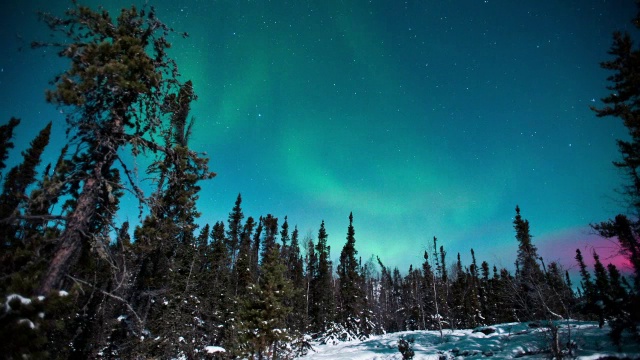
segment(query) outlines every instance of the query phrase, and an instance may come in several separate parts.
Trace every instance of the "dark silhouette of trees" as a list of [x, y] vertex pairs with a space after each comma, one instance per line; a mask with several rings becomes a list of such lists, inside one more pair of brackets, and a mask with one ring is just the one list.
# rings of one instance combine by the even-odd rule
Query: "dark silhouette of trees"
[[[608, 70], [612, 73], [607, 79], [611, 83], [607, 87], [609, 94], [601, 99], [604, 104], [603, 108], [591, 107], [598, 117], [614, 117], [620, 119], [628, 130], [629, 140], [617, 140], [618, 147], [623, 159], [614, 162], [615, 166], [623, 170], [627, 178], [627, 183], [624, 189], [632, 215], [619, 214], [613, 219], [592, 226], [601, 236], [608, 238], [617, 238], [620, 248], [620, 254], [626, 257], [630, 262], [634, 270], [633, 287], [629, 295], [620, 306], [628, 311], [628, 316], [611, 322], [613, 339], [619, 342], [622, 331], [627, 330], [637, 335], [637, 328], [640, 323], [640, 219], [640, 175], [637, 171], [640, 167], [640, 50], [634, 45], [630, 34], [617, 31], [613, 35], [613, 43], [608, 53], [614, 58], [600, 64], [602, 68]], [[640, 10], [632, 22], [636, 29], [640, 29]], [[599, 269], [601, 285], [604, 285], [604, 273], [603, 268]]]

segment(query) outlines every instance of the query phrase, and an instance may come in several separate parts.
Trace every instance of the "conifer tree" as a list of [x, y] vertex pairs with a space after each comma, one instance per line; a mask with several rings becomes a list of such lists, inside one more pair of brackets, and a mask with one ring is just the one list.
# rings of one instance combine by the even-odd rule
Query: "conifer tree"
[[432, 330], [438, 328], [440, 323], [440, 317], [437, 299], [436, 277], [430, 262], [428, 252], [424, 251], [423, 257], [424, 261], [422, 265], [423, 277], [424, 280], [423, 285], [423, 305], [427, 314], [425, 321], [425, 329]]
[[339, 291], [340, 304], [339, 309], [340, 322], [350, 331], [355, 334], [360, 335], [364, 329], [360, 328], [365, 321], [364, 316], [365, 301], [361, 288], [362, 277], [358, 270], [358, 263], [356, 259], [357, 250], [355, 248], [355, 231], [353, 225], [353, 217], [350, 213], [347, 235], [347, 241], [341, 252], [339, 263], [337, 269], [337, 273], [340, 286]]
[[423, 319], [424, 313], [422, 305], [422, 301], [423, 295], [421, 286], [423, 281], [421, 272], [417, 269], [414, 269], [412, 265], [410, 265], [408, 272], [403, 281], [403, 292], [402, 296], [403, 304], [406, 310], [406, 317], [404, 321], [404, 327], [408, 330], [418, 330], [423, 329]]
[[241, 206], [242, 202], [241, 194], [238, 194], [235, 204], [232, 210], [229, 214], [228, 222], [227, 239], [227, 244], [231, 258], [231, 264], [235, 265], [236, 260], [237, 256], [237, 252], [240, 245], [242, 229], [242, 221], [244, 217]]
[[30, 148], [22, 153], [23, 158], [23, 162], [9, 171], [4, 181], [2, 194], [0, 194], [0, 219], [7, 221], [10, 216], [15, 215], [14, 213], [22, 201], [23, 203], [27, 198], [26, 192], [28, 187], [36, 181], [36, 168], [40, 163], [42, 154], [45, 148], [48, 144], [51, 131], [51, 122], [49, 122], [40, 132], [36, 138], [30, 143]]
[[287, 278], [291, 281], [293, 288], [292, 297], [290, 300], [290, 306], [292, 310], [288, 317], [288, 325], [295, 330], [302, 332], [306, 331], [308, 320], [306, 314], [306, 283], [304, 273], [304, 267], [302, 257], [300, 253], [299, 242], [299, 233], [297, 225], [291, 235], [291, 244], [289, 247], [287, 265], [288, 263]]
[[[23, 231], [22, 239], [18, 239], [17, 234], [19, 219], [22, 212], [18, 207], [28, 201], [27, 189], [36, 179], [36, 168], [40, 162], [41, 155], [49, 141], [51, 123], [49, 123], [31, 143], [30, 148], [23, 153], [23, 162], [10, 170], [5, 179], [0, 197], [0, 272], [5, 275], [2, 282], [9, 281], [17, 271], [24, 270], [26, 264], [34, 262], [35, 253], [39, 252], [41, 245], [36, 238], [25, 238]], [[4, 283], [0, 289], [6, 289]]]
[[396, 322], [392, 315], [395, 309], [393, 298], [393, 282], [391, 274], [387, 268], [378, 257], [377, 260], [381, 270], [380, 287], [378, 300], [379, 308], [379, 312], [377, 316], [384, 329], [389, 332], [395, 332], [400, 331], [400, 328]]
[[228, 321], [233, 318], [234, 305], [231, 290], [231, 270], [230, 265], [231, 259], [230, 250], [227, 245], [224, 226], [222, 222], [218, 222], [214, 226], [211, 232], [211, 240], [206, 272], [207, 276], [200, 282], [199, 286], [208, 290], [203, 295], [202, 301], [208, 304], [207, 309], [211, 317], [213, 328], [210, 335], [216, 345], [220, 345], [234, 336], [232, 326], [234, 325]]
[[[629, 314], [615, 323], [611, 323], [613, 334], [620, 334], [626, 329], [638, 338], [638, 325], [640, 321], [640, 223], [638, 216], [640, 212], [640, 176], [639, 172], [640, 164], [640, 49], [633, 43], [630, 33], [617, 31], [613, 35], [613, 43], [609, 51], [613, 59], [602, 62], [601, 67], [613, 73], [606, 79], [611, 83], [606, 89], [610, 91], [607, 96], [601, 99], [604, 104], [603, 108], [591, 107], [598, 117], [612, 116], [621, 119], [629, 134], [629, 140], [616, 140], [623, 160], [613, 162], [615, 166], [623, 170], [627, 178], [627, 183], [624, 189], [633, 213], [630, 217], [623, 214], [617, 215], [614, 219], [591, 226], [602, 236], [608, 238], [617, 238], [620, 247], [620, 251], [630, 262], [634, 270], [634, 279], [633, 289], [625, 310]], [[640, 10], [632, 20], [635, 29], [640, 29]], [[616, 335], [613, 340], [620, 338]]]
[[[72, 189], [76, 185], [66, 181], [74, 170], [72, 162], [65, 158], [69, 149], [69, 144], [66, 144], [61, 150], [57, 161], [52, 171], [49, 165], [46, 168], [42, 180], [39, 181], [30, 195], [25, 212], [30, 219], [29, 223], [25, 224], [27, 228], [25, 231], [31, 236], [35, 234], [44, 232], [44, 228], [49, 222], [48, 218], [52, 218], [51, 213], [52, 207], [57, 204], [60, 198], [66, 197], [75, 198]], [[56, 220], [58, 226], [61, 220]]]
[[245, 355], [250, 354], [259, 358], [281, 358], [286, 351], [286, 342], [291, 338], [286, 326], [286, 316], [292, 309], [286, 305], [286, 299], [290, 298], [293, 290], [290, 282], [286, 277], [286, 268], [280, 259], [279, 246], [272, 245], [267, 248], [261, 264], [261, 280], [259, 284], [250, 285], [248, 295], [242, 302], [239, 315], [242, 320], [240, 327], [240, 337], [244, 340], [243, 351]]
[[482, 276], [479, 281], [478, 291], [478, 295], [482, 314], [482, 318], [481, 325], [495, 324], [495, 315], [493, 309], [491, 300], [492, 290], [491, 283], [489, 277], [489, 265], [485, 260], [481, 264], [481, 268]]
[[516, 205], [516, 215], [513, 222], [516, 233], [516, 239], [518, 242], [517, 265], [518, 263], [517, 283], [515, 284], [519, 290], [515, 294], [517, 298], [518, 310], [518, 316], [522, 321], [539, 318], [539, 316], [536, 312], [540, 310], [536, 303], [539, 299], [537, 295], [543, 280], [543, 274], [537, 261], [539, 257], [535, 246], [532, 242], [529, 227], [529, 222], [521, 217], [520, 208]]
[[446, 267], [446, 252], [441, 245], [438, 252], [437, 239], [434, 235], [433, 242], [433, 255], [437, 277], [434, 281], [434, 292], [437, 310], [438, 328], [441, 329], [442, 323], [444, 321], [448, 321], [451, 315], [449, 307], [449, 284], [448, 273]]
[[261, 216], [258, 221], [256, 230], [253, 237], [250, 260], [251, 266], [250, 268], [253, 280], [253, 283], [257, 283], [259, 278], [259, 264], [260, 258], [261, 238], [262, 232], [264, 228], [264, 220]]
[[583, 290], [583, 294], [588, 297], [594, 291], [590, 273], [588, 271], [582, 255], [580, 250], [576, 248], [576, 254], [575, 258], [578, 263], [580, 270], [580, 274], [582, 279], [581, 284]]
[[322, 221], [318, 234], [318, 240], [316, 245], [314, 254], [317, 259], [317, 264], [314, 264], [315, 270], [315, 275], [312, 280], [311, 285], [311, 297], [313, 301], [310, 305], [310, 313], [312, 321], [313, 330], [318, 333], [321, 333], [328, 329], [330, 324], [334, 322], [334, 312], [335, 306], [333, 290], [332, 265], [330, 258], [330, 248], [327, 244], [328, 235], [325, 229], [324, 221]]
[[451, 286], [451, 299], [449, 307], [450, 307], [452, 313], [451, 326], [453, 328], [466, 328], [473, 327], [471, 324], [473, 316], [469, 307], [469, 303], [471, 295], [469, 290], [471, 289], [469, 282], [469, 278], [465, 272], [462, 265], [459, 252], [457, 255], [455, 277]]
[[6, 163], [5, 163], [8, 158], [8, 151], [14, 147], [12, 140], [15, 127], [20, 124], [20, 119], [14, 118], [12, 117], [7, 124], [0, 125], [0, 175], [2, 171], [6, 166]]
[[253, 217], [249, 216], [246, 221], [241, 234], [241, 238], [237, 261], [234, 270], [234, 295], [241, 297], [245, 294], [247, 287], [253, 282], [252, 267], [252, 250], [251, 252], [253, 228], [254, 228], [255, 224]]
[[286, 215], [284, 221], [281, 227], [280, 236], [281, 245], [280, 246], [280, 252], [283, 262], [288, 269], [290, 268], [289, 261], [289, 244], [290, 240], [288, 219]]
[[[168, 96], [165, 110], [171, 113], [171, 128], [164, 132], [165, 149], [172, 149], [163, 153], [164, 157], [154, 162], [148, 170], [157, 176], [157, 189], [151, 197], [150, 213], [135, 231], [136, 245], [139, 268], [134, 301], [142, 313], [147, 314], [150, 332], [163, 332], [168, 336], [178, 337], [177, 333], [183, 333], [183, 338], [189, 337], [189, 342], [165, 342], [160, 346], [145, 342], [140, 345], [143, 351], [151, 351], [158, 356], [167, 357], [176, 353], [193, 354], [197, 343], [201, 345], [205, 340], [186, 319], [198, 313], [197, 318], [201, 318], [199, 299], [190, 293], [196, 288], [198, 276], [194, 271], [200, 268], [197, 251], [198, 241], [193, 233], [197, 228], [195, 221], [200, 215], [196, 207], [200, 180], [212, 178], [215, 174], [208, 171], [207, 159], [200, 156], [188, 148], [190, 125], [187, 118], [191, 101], [195, 98], [191, 82], [187, 81], [177, 95]], [[213, 232], [224, 240], [224, 228], [221, 222], [214, 226]], [[172, 314], [170, 322], [165, 317], [167, 312]]]
[[612, 305], [609, 301], [610, 286], [607, 271], [600, 261], [598, 253], [594, 251], [593, 253], [594, 263], [594, 275], [595, 279], [594, 286], [595, 293], [594, 298], [596, 302], [595, 307], [598, 316], [599, 326], [601, 328], [603, 327], [607, 313], [611, 310]]
[[114, 186], [108, 179], [118, 156], [118, 151], [130, 143], [135, 155], [146, 149], [161, 150], [171, 155], [171, 150], [163, 148], [150, 140], [162, 131], [162, 108], [167, 92], [175, 89], [177, 72], [174, 62], [165, 54], [169, 44], [167, 39], [170, 29], [157, 19], [152, 8], [148, 13], [134, 8], [123, 10], [115, 22], [106, 10], [97, 12], [75, 3], [62, 18], [47, 14], [42, 17], [52, 31], [62, 34], [66, 40], [60, 43], [34, 43], [33, 47], [52, 46], [60, 49], [59, 55], [72, 61], [70, 68], [54, 80], [55, 89], [47, 91], [46, 97], [48, 101], [63, 107], [73, 107], [74, 111], [67, 111], [67, 123], [79, 150], [75, 155], [75, 161], [80, 177], [72, 179], [78, 186], [78, 198], [67, 217], [67, 223], [60, 237], [59, 245], [41, 282], [39, 292], [46, 293], [63, 284], [67, 271], [74, 262], [84, 243], [90, 243], [94, 240], [89, 236], [91, 223], [98, 215], [95, 210], [103, 205], [101, 195], [110, 191]]
[[318, 275], [318, 259], [315, 252], [315, 247], [312, 236], [309, 234], [305, 240], [306, 244], [305, 265], [306, 269], [305, 273], [306, 291], [306, 310], [305, 314], [308, 322], [313, 331], [317, 330], [315, 298], [315, 280]]

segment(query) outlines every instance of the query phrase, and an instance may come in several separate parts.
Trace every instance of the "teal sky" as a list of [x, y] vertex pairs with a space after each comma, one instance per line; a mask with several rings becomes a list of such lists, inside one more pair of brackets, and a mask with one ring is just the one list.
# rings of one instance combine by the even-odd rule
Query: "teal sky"
[[[366, 260], [372, 254], [403, 271], [422, 262], [422, 253], [436, 235], [452, 262], [459, 251], [466, 264], [470, 261], [469, 249], [473, 248], [479, 260], [510, 268], [517, 250], [512, 223], [516, 203], [530, 222], [535, 243], [548, 261], [559, 260], [570, 266], [576, 249], [594, 246], [604, 253], [608, 245], [589, 234], [588, 223], [602, 221], [624, 210], [614, 189], [621, 185], [621, 175], [610, 163], [618, 157], [615, 140], [626, 135], [616, 119], [597, 119], [588, 106], [600, 106], [608, 74], [598, 67], [606, 59], [614, 29], [630, 30], [635, 3], [631, 0], [527, 1], [488, 0], [426, 1], [151, 1], [162, 20], [180, 32], [189, 32], [189, 39], [174, 38], [172, 51], [185, 81], [191, 79], [200, 99], [192, 107], [196, 125], [191, 147], [208, 154], [217, 177], [203, 185], [199, 206], [204, 224], [226, 219], [238, 193], [242, 193], [245, 214], [256, 217], [270, 213], [299, 227], [302, 235], [316, 236], [321, 220], [325, 220], [333, 257], [337, 257], [345, 241], [349, 213], [353, 211], [358, 253]], [[11, 1], [1, 5], [3, 53], [0, 57], [0, 115], [5, 122], [12, 115], [24, 120], [17, 134], [20, 151], [52, 119], [58, 148], [64, 139], [64, 117], [43, 100], [47, 82], [66, 65], [52, 53], [28, 48], [30, 41], [48, 37], [46, 27], [37, 21], [37, 9], [61, 14], [69, 1]], [[120, 220], [135, 218], [135, 206], [125, 204]], [[107, 1], [109, 11], [130, 6], [132, 1]], [[94, 7], [99, 1], [82, 1]]]

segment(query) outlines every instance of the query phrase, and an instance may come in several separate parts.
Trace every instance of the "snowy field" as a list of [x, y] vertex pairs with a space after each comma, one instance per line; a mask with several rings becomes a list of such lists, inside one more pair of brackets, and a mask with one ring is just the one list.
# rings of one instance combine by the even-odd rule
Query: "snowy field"
[[[313, 344], [314, 350], [301, 359], [317, 360], [324, 359], [377, 360], [402, 359], [397, 344], [402, 338], [410, 342], [415, 353], [414, 359], [492, 358], [496, 359], [531, 358], [550, 358], [550, 334], [547, 329], [530, 327], [525, 323], [512, 323], [491, 326], [483, 328], [488, 334], [471, 330], [443, 330], [443, 337], [436, 331], [423, 331], [403, 332], [376, 336], [364, 341], [343, 342], [332, 345]], [[564, 321], [560, 324], [560, 345], [566, 345], [570, 340], [574, 351], [571, 357], [582, 359], [598, 359], [605, 356], [640, 358], [640, 346], [626, 337], [621, 352], [610, 342], [608, 335], [609, 329], [606, 325], [600, 330], [595, 322]]]

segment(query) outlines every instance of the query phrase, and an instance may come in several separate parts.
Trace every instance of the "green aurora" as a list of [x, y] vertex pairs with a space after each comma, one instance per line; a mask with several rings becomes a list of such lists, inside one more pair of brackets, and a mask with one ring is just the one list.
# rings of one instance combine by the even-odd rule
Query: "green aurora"
[[[357, 247], [365, 262], [372, 254], [403, 271], [422, 262], [422, 253], [437, 235], [452, 262], [459, 251], [467, 264], [471, 247], [479, 259], [500, 266], [512, 267], [516, 246], [512, 224], [516, 204], [520, 205], [543, 256], [571, 265], [576, 248], [608, 246], [590, 234], [588, 224], [604, 220], [623, 210], [616, 189], [621, 186], [622, 176], [610, 163], [618, 157], [615, 139], [626, 136], [622, 125], [612, 119], [597, 119], [588, 106], [601, 106], [599, 98], [606, 96], [606, 74], [598, 65], [606, 58], [613, 30], [631, 30], [634, 1], [536, 1], [470, 0], [448, 1], [183, 1], [151, 0], [161, 19], [179, 32], [188, 32], [189, 38], [175, 37], [172, 51], [185, 81], [191, 78], [199, 98], [191, 110], [196, 122], [191, 147], [210, 155], [210, 166], [219, 176], [203, 185], [199, 207], [202, 224], [226, 220], [238, 193], [242, 193], [244, 214], [256, 217], [270, 213], [299, 227], [302, 235], [316, 236], [321, 220], [325, 220], [334, 258], [344, 244], [350, 211], [354, 213]], [[48, 81], [65, 66], [54, 54], [29, 49], [28, 42], [48, 37], [45, 25], [37, 21], [36, 10], [61, 13], [70, 1], [11, 1], [2, 5], [2, 55], [0, 59], [0, 115], [5, 121], [14, 116], [22, 118], [12, 162], [45, 123], [52, 119], [59, 143], [52, 143], [48, 160], [53, 162], [64, 139], [64, 116], [43, 100]], [[125, 202], [120, 220], [136, 218], [137, 205]], [[106, 1], [111, 12], [131, 5], [131, 0]], [[95, 7], [97, 0], [81, 2]]]

